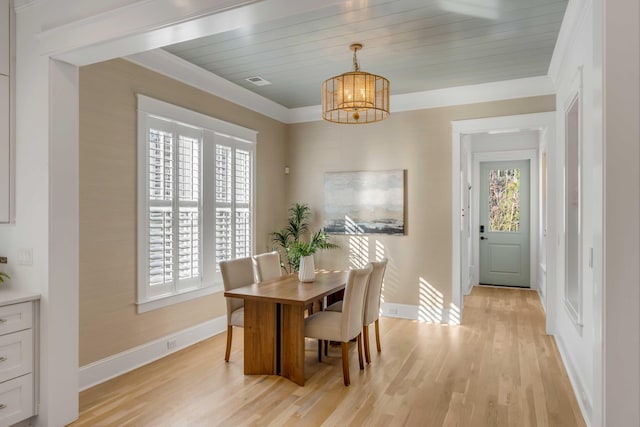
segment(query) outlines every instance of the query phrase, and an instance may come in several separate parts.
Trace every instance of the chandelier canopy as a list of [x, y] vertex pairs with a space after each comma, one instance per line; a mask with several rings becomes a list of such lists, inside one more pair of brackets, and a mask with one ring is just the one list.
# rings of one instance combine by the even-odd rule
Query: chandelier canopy
[[363, 48], [362, 44], [352, 44], [350, 47], [353, 52], [353, 62], [354, 70], [328, 79], [322, 84], [322, 119], [335, 123], [348, 124], [363, 124], [381, 121], [389, 116], [389, 80], [384, 77], [360, 71], [357, 56], [357, 51]]

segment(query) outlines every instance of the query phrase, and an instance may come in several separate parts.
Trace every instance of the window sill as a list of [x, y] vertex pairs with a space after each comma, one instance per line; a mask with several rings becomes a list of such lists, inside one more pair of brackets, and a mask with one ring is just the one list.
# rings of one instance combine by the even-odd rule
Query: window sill
[[137, 313], [139, 314], [187, 301], [223, 291], [223, 286], [220, 284], [215, 284], [211, 286], [185, 291], [178, 294], [157, 297], [146, 301], [137, 302]]

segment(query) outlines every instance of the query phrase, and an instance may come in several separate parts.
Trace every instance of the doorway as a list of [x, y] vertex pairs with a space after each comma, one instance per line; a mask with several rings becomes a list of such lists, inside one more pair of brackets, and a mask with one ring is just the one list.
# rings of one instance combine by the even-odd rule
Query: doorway
[[[545, 196], [546, 204], [541, 203], [540, 168], [539, 156], [544, 153], [554, 153], [555, 139], [555, 113], [545, 112], [510, 116], [494, 117], [456, 121], [452, 121], [452, 170], [460, 172], [452, 174], [452, 211], [455, 216], [452, 225], [452, 306], [463, 312], [463, 297], [470, 292], [471, 288], [467, 283], [475, 284], [479, 282], [479, 190], [479, 162], [529, 160], [530, 170], [530, 245], [529, 256], [530, 260], [529, 283], [532, 289], [538, 291], [547, 315], [547, 331], [552, 332], [555, 315], [555, 283], [552, 279], [547, 283], [547, 277], [554, 278], [556, 273], [555, 258], [556, 250], [553, 239], [547, 238], [547, 229], [550, 236], [556, 232], [554, 218], [550, 216], [547, 224], [546, 210], [552, 212], [555, 207], [556, 190], [553, 184], [556, 180], [554, 169], [550, 169], [545, 182], [549, 182]], [[522, 131], [532, 131], [538, 135], [538, 144], [536, 149], [508, 144], [496, 145], [485, 151], [475, 149], [473, 140], [480, 135], [504, 135]], [[471, 178], [471, 203], [466, 206], [463, 188], [468, 188], [464, 183], [465, 174]], [[467, 244], [464, 227], [466, 214], [470, 220], [470, 236]], [[547, 156], [547, 162], [553, 164], [556, 160], [555, 156]], [[470, 262], [464, 266], [462, 261], [468, 256]], [[464, 278], [472, 271], [470, 282]], [[464, 157], [473, 159], [462, 163]]]
[[479, 211], [479, 284], [530, 288], [530, 197], [529, 190], [530, 160], [514, 161], [480, 162]]

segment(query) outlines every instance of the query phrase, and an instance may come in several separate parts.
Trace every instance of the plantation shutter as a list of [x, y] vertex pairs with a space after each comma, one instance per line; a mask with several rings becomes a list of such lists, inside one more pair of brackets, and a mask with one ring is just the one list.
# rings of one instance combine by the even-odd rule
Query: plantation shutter
[[151, 295], [159, 295], [171, 291], [173, 287], [174, 246], [173, 231], [174, 162], [174, 141], [171, 123], [161, 120], [149, 118], [148, 145], [148, 243], [148, 278]]
[[201, 226], [200, 222], [201, 214], [201, 154], [202, 134], [201, 130], [180, 126], [176, 126], [178, 133], [177, 139], [178, 143], [177, 151], [178, 161], [177, 181], [178, 189], [177, 211], [179, 220], [179, 226], [176, 235], [179, 247], [178, 252], [178, 272], [175, 278], [178, 291], [199, 286], [201, 273], [200, 258]]
[[216, 143], [215, 200], [215, 219], [216, 237], [215, 241], [216, 263], [216, 271], [219, 272], [219, 262], [229, 259], [251, 256], [253, 246], [252, 189], [253, 151], [247, 147], [248, 143], [225, 135], [215, 134]]
[[153, 297], [183, 289], [198, 287], [200, 280], [200, 242], [201, 228], [200, 224], [201, 166], [201, 131], [160, 119], [151, 117], [147, 120], [149, 125], [148, 138], [148, 280], [149, 287], [148, 296]]
[[203, 114], [138, 94], [137, 179], [137, 308], [140, 313], [207, 295], [222, 289], [219, 261], [250, 256], [254, 249], [254, 218], [253, 211], [256, 131], [207, 116]]

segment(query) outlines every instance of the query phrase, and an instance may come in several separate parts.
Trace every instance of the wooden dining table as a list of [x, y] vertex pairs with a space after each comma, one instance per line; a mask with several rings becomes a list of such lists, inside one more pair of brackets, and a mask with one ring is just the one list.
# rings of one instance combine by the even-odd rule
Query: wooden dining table
[[318, 271], [313, 282], [299, 282], [297, 274], [289, 274], [276, 279], [233, 289], [224, 293], [224, 297], [240, 298], [244, 299], [244, 374], [257, 374], [280, 375], [289, 379], [299, 385], [304, 385], [305, 340], [304, 329], [304, 314], [306, 306], [345, 288], [347, 272], [341, 271]]

